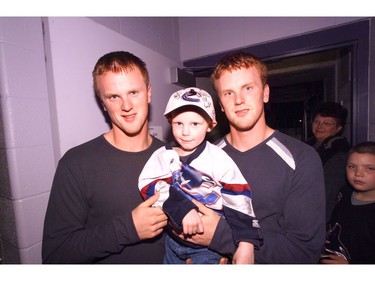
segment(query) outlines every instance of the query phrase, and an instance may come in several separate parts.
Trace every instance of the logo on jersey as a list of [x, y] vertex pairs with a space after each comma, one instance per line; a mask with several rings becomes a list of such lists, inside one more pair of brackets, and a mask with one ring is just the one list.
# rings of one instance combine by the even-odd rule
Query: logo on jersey
[[203, 173], [195, 169], [187, 164], [182, 164], [181, 171], [177, 171], [173, 172], [172, 177], [172, 186], [183, 192], [189, 199], [193, 198], [204, 204], [208, 206], [213, 205], [221, 198], [219, 194], [214, 190], [220, 191], [221, 186], [218, 185], [210, 176]]

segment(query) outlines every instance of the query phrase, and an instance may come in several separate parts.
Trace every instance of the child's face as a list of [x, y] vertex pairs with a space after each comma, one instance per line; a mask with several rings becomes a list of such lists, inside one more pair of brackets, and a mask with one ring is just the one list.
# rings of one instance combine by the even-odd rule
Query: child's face
[[205, 139], [206, 133], [212, 131], [207, 121], [199, 114], [193, 111], [187, 111], [179, 114], [172, 118], [171, 122], [173, 135], [175, 139], [180, 145], [182, 150], [185, 152], [184, 155], [192, 153]]
[[347, 161], [346, 170], [347, 178], [352, 187], [359, 191], [375, 191], [375, 155], [367, 153], [354, 153], [349, 156]]

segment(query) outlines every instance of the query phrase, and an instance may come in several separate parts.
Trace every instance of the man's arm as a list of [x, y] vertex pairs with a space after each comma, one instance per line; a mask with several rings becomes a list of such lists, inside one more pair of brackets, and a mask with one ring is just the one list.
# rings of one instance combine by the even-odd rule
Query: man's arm
[[[261, 248], [255, 251], [255, 257], [256, 263], [279, 264], [305, 264], [318, 263], [320, 255], [325, 239], [325, 198], [323, 170], [319, 156], [313, 149], [306, 149], [298, 156], [296, 168], [292, 176], [289, 180], [290, 183], [288, 193], [282, 212], [278, 216], [275, 227], [279, 227], [279, 231], [270, 231], [270, 226], [267, 231], [262, 232], [265, 242]], [[262, 228], [262, 220], [260, 224]]]
[[[302, 158], [299, 163], [299, 168], [294, 177], [291, 192], [285, 205], [285, 209], [283, 215], [280, 219], [279, 223], [283, 224], [283, 231], [279, 233], [267, 231], [262, 231], [263, 237], [265, 242], [259, 250], [255, 250], [255, 257], [256, 263], [287, 263], [291, 264], [300, 263], [318, 263], [321, 249], [323, 245], [325, 237], [325, 211], [324, 178], [321, 163], [318, 155], [307, 152]], [[235, 251], [235, 246], [233, 242], [232, 231], [225, 219], [220, 217], [215, 212], [200, 204], [195, 202], [199, 208], [200, 212], [205, 214], [202, 218], [204, 225], [204, 233], [191, 237], [188, 241], [205, 246], [222, 254], [233, 254]]]
[[56, 172], [47, 209], [44, 226], [42, 249], [42, 255], [43, 263], [93, 263], [107, 256], [111, 253], [119, 253], [126, 245], [133, 244], [139, 241], [143, 238], [151, 237], [162, 231], [162, 227], [166, 225], [166, 217], [160, 208], [149, 208], [158, 197], [157, 195], [149, 201], [141, 204], [131, 212], [109, 219], [108, 222], [89, 228], [86, 225], [87, 218], [89, 210], [86, 201], [81, 192], [76, 177], [72, 176], [67, 167], [61, 161]]

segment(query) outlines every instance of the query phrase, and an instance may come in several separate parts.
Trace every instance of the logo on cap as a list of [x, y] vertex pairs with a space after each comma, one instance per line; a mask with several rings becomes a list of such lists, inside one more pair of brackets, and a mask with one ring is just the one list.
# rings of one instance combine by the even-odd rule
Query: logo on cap
[[177, 91], [171, 96], [167, 105], [164, 115], [166, 115], [177, 109], [181, 107], [190, 105], [199, 107], [205, 111], [212, 120], [215, 120], [215, 111], [213, 103], [212, 98], [207, 92], [198, 88], [193, 87]]

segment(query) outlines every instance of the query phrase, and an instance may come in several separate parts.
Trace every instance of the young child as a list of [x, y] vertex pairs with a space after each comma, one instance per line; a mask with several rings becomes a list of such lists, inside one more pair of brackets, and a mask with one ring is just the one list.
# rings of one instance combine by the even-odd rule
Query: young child
[[363, 142], [355, 146], [349, 150], [346, 166], [346, 173], [349, 184], [354, 189], [343, 189], [340, 199], [334, 210], [332, 218], [329, 224], [329, 229], [325, 245], [321, 259], [321, 263], [328, 264], [371, 264], [375, 263], [375, 168], [375, 142]]
[[139, 178], [139, 188], [144, 199], [150, 198], [156, 192], [160, 192], [159, 200], [154, 204], [163, 208], [169, 219], [167, 230], [165, 263], [175, 264], [185, 263], [188, 258], [193, 263], [200, 264], [207, 263], [218, 264], [222, 256], [208, 248], [190, 243], [179, 238], [177, 234], [183, 232], [184, 235], [194, 235], [204, 232], [197, 206], [190, 200], [194, 199], [224, 216], [233, 230], [233, 238], [238, 247], [232, 259], [234, 264], [249, 264], [254, 263], [254, 249], [262, 244], [260, 229], [253, 210], [251, 190], [234, 161], [221, 149], [205, 140], [206, 136], [216, 125], [215, 111], [211, 96], [206, 91], [196, 88], [187, 88], [173, 93], [169, 100], [164, 114], [171, 125], [174, 141], [155, 151], [146, 164]]

